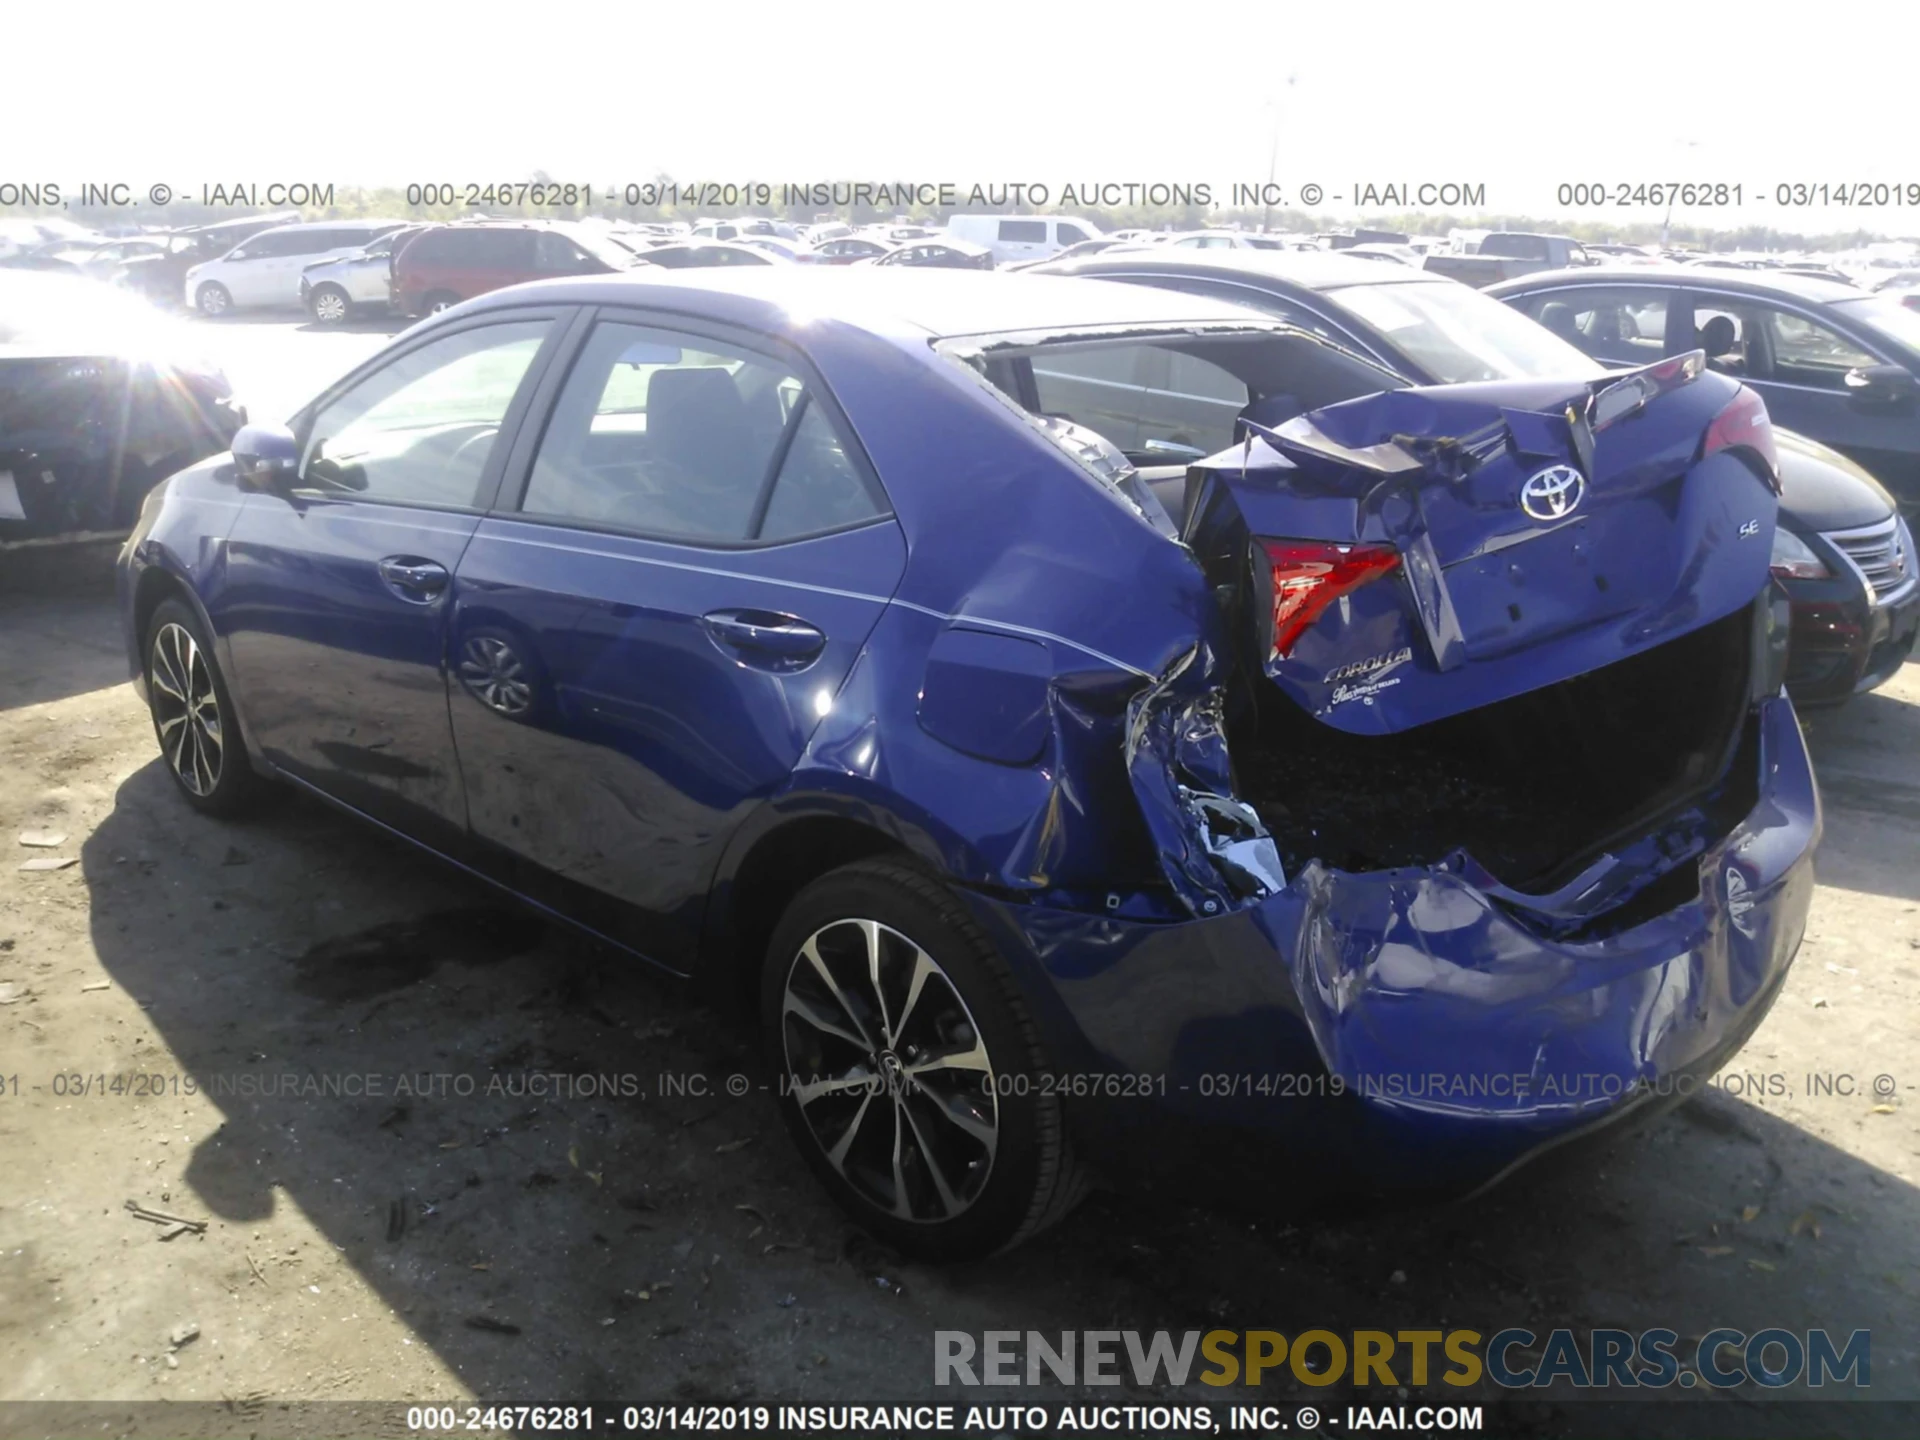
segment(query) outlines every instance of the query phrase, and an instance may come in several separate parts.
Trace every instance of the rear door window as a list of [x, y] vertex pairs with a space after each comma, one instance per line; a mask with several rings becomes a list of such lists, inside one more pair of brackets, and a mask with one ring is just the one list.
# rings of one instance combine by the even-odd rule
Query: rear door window
[[488, 269], [525, 271], [534, 268], [534, 232], [508, 229], [490, 230], [477, 229], [460, 234], [460, 263]]
[[1047, 240], [1047, 222], [1040, 220], [1004, 220], [999, 223], [998, 237], [1002, 242], [1044, 244]]
[[268, 232], [255, 236], [239, 247], [239, 252], [234, 258], [244, 260], [283, 257], [301, 253], [306, 238], [298, 232]]
[[888, 513], [884, 497], [847, 451], [834, 421], [800, 376], [772, 359], [708, 339], [624, 322], [601, 322], [572, 366], [541, 441], [520, 510], [531, 516], [697, 543], [738, 544], [789, 538], [852, 525]]
[[545, 275], [568, 275], [586, 273], [600, 269], [581, 249], [565, 236], [554, 232], [541, 232], [535, 236], [535, 268]]
[[435, 264], [444, 263], [457, 254], [457, 239], [454, 232], [441, 229], [429, 231], [403, 243], [401, 257], [409, 264]]
[[1636, 365], [1653, 363], [1665, 355], [1670, 293], [1658, 287], [1585, 286], [1532, 297], [1527, 303], [1527, 312], [1543, 326], [1594, 358], [1619, 364]]

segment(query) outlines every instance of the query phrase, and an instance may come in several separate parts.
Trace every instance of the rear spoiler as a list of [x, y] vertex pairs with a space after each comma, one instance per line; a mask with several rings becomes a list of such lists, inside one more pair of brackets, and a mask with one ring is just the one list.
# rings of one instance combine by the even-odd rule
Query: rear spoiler
[[[1472, 404], [1488, 391], [1525, 386], [1439, 386], [1390, 391], [1310, 412], [1271, 429], [1243, 418], [1249, 447], [1255, 435], [1311, 475], [1330, 482], [1357, 472], [1377, 480], [1425, 470], [1451, 480], [1465, 475], [1506, 449], [1521, 457], [1569, 461], [1590, 474], [1594, 434], [1638, 413], [1654, 398], [1694, 382], [1706, 369], [1705, 353], [1697, 350], [1587, 383], [1547, 409], [1510, 409], [1489, 394], [1484, 404]], [[1459, 420], [1476, 418], [1484, 423], [1460, 427]]]
[[1705, 350], [1696, 350], [1591, 383], [1586, 416], [1590, 428], [1596, 433], [1639, 411], [1655, 397], [1690, 384], [1706, 370]]

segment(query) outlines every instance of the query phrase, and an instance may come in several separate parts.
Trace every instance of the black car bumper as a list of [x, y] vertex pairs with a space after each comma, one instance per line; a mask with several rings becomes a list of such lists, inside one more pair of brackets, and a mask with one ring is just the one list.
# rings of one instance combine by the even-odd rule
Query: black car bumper
[[1920, 584], [1888, 603], [1873, 602], [1864, 583], [1849, 571], [1825, 580], [1786, 580], [1792, 611], [1787, 688], [1797, 707], [1838, 704], [1853, 695], [1876, 688], [1891, 678], [1912, 654], [1920, 628]]

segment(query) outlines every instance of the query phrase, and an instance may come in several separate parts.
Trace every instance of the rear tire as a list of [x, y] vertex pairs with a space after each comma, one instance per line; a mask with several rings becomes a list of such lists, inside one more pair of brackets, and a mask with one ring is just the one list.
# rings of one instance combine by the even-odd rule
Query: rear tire
[[252, 810], [268, 791], [268, 784], [251, 768], [229, 691], [200, 618], [180, 599], [168, 599], [158, 606], [148, 624], [144, 647], [149, 706], [163, 761], [179, 793], [196, 811], [229, 818]]
[[426, 315], [438, 314], [460, 303], [460, 297], [449, 292], [441, 291], [428, 294], [422, 302], [422, 312]]
[[202, 315], [210, 319], [221, 319], [231, 313], [233, 301], [230, 292], [222, 285], [216, 282], [208, 282], [198, 288], [195, 295], [196, 307]]
[[761, 980], [761, 1021], [769, 1062], [780, 1083], [780, 1109], [793, 1139], [828, 1191], [861, 1225], [901, 1251], [940, 1261], [977, 1257], [1015, 1246], [1068, 1214], [1087, 1188], [1066, 1139], [1059, 1096], [1046, 1083], [1050, 1070], [1032, 1016], [1004, 959], [947, 888], [928, 874], [895, 860], [851, 864], [812, 883], [792, 902], [773, 935]]
[[314, 288], [309, 297], [309, 309], [315, 322], [324, 325], [336, 325], [345, 323], [353, 318], [354, 307], [347, 293], [339, 286], [326, 282]]

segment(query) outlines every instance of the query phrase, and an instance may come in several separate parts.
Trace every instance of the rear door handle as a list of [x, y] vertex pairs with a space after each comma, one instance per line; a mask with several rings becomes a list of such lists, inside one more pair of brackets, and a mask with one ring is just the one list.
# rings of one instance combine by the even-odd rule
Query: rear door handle
[[449, 570], [436, 562], [411, 556], [391, 556], [378, 561], [377, 570], [381, 577], [396, 594], [412, 603], [429, 604], [445, 591], [450, 579]]
[[716, 643], [733, 652], [748, 664], [779, 670], [798, 670], [812, 661], [826, 645], [826, 635], [816, 627], [791, 615], [755, 610], [721, 610], [706, 614], [701, 621]]

